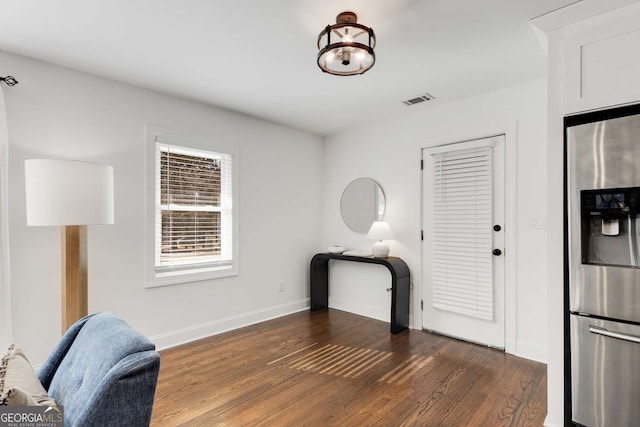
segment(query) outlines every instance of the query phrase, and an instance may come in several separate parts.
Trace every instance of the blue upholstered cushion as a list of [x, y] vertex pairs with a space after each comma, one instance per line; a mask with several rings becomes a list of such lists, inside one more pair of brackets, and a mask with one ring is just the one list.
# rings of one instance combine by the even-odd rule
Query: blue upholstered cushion
[[131, 328], [122, 320], [111, 313], [97, 313], [82, 319], [67, 332], [39, 373], [40, 379], [51, 397], [64, 407], [65, 425], [72, 426], [141, 426], [148, 425], [150, 419], [159, 367], [159, 356], [155, 351], [155, 346], [148, 339]]

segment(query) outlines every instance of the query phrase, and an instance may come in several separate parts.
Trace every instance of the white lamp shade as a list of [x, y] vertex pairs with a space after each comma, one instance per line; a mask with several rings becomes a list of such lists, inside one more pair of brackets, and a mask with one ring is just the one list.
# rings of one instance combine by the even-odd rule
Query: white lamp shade
[[372, 224], [366, 237], [367, 239], [376, 240], [387, 240], [394, 239], [394, 236], [387, 222], [381, 221], [374, 221]]
[[69, 225], [114, 224], [114, 199], [113, 166], [81, 161], [58, 160], [44, 159], [31, 159], [25, 161], [25, 174], [27, 225], [34, 226]]

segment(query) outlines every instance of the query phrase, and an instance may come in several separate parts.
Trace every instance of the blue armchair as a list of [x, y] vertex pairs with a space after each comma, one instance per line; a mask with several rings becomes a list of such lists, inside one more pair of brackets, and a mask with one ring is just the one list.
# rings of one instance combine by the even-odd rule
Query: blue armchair
[[39, 378], [49, 395], [64, 408], [65, 427], [106, 426], [148, 426], [150, 422], [161, 357], [155, 350], [155, 345], [112, 313], [102, 312], [80, 319], [68, 330], [38, 373]]

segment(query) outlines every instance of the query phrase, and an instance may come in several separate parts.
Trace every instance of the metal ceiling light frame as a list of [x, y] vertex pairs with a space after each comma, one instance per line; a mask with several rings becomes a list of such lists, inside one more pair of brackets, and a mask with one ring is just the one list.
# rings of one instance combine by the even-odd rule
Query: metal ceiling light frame
[[376, 43], [376, 39], [373, 29], [357, 23], [357, 15], [353, 12], [345, 11], [336, 16], [336, 24], [327, 26], [318, 36], [318, 48], [317, 65], [325, 72], [335, 75], [346, 76], [362, 74], [372, 68], [375, 63], [375, 55], [374, 50]]

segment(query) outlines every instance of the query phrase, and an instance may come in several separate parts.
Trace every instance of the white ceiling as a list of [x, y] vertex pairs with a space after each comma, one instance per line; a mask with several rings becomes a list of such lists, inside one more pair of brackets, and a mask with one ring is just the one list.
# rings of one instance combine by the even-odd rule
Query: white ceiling
[[[401, 115], [541, 77], [546, 74], [546, 57], [529, 23], [530, 19], [581, 0], [0, 0], [0, 50], [25, 55], [106, 77], [214, 105], [320, 135], [328, 135], [373, 121]], [[341, 77], [324, 74], [316, 65], [318, 33], [328, 24], [335, 24], [335, 15], [346, 10], [357, 12], [360, 23], [372, 27], [377, 35], [376, 65], [364, 75]], [[427, 92], [437, 99], [410, 107], [401, 102]], [[11, 75], [13, 70], [4, 69], [0, 62], [0, 76]]]

